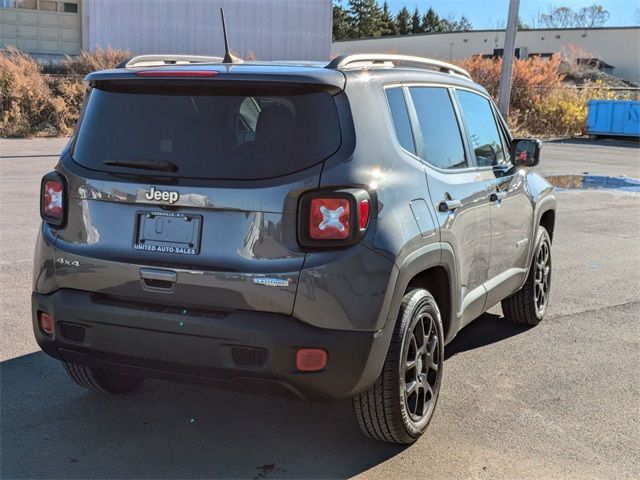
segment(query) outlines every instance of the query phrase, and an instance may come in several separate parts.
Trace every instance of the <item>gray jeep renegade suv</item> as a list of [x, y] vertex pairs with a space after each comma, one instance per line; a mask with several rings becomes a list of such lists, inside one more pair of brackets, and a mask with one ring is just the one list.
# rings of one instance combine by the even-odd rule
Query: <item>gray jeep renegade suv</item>
[[85, 78], [90, 89], [78, 126], [54, 171], [43, 178], [41, 188], [42, 226], [35, 251], [32, 306], [35, 337], [44, 352], [62, 361], [70, 377], [82, 387], [117, 394], [136, 388], [145, 377], [280, 389], [307, 399], [351, 397], [362, 432], [377, 440], [411, 444], [425, 431], [434, 411], [442, 380], [445, 346], [461, 328], [500, 301], [508, 321], [534, 326], [544, 317], [549, 295], [555, 203], [551, 184], [528, 168], [538, 163], [540, 145], [536, 140], [513, 139], [486, 91], [458, 67], [430, 59], [388, 55], [353, 55], [335, 58], [330, 64], [258, 63], [230, 64], [211, 57], [136, 57], [120, 68], [92, 73]]

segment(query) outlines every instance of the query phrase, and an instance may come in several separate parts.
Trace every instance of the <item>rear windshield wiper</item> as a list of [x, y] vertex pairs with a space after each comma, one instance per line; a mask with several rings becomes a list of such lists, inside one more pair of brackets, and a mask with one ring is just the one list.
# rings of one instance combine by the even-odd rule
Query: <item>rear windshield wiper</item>
[[115, 166], [138, 169], [173, 172], [178, 171], [178, 166], [172, 162], [161, 160], [150, 160], [141, 159], [137, 160], [107, 160], [102, 162], [103, 165]]

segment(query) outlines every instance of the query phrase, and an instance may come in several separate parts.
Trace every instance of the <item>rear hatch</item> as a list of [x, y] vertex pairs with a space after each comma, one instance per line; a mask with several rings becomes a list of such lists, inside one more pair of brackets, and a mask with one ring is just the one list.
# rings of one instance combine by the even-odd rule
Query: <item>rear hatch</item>
[[292, 313], [298, 278], [305, 256], [296, 239], [297, 204], [300, 193], [317, 188], [324, 160], [341, 154], [342, 130], [335, 98], [337, 77], [328, 82], [289, 75], [265, 76], [248, 66], [249, 76], [235, 68], [235, 79], [230, 69], [206, 78], [189, 78], [194, 69], [161, 69], [153, 71], [188, 72], [167, 77], [120, 72], [89, 78], [92, 88], [70, 149], [64, 154], [59, 168], [67, 181], [66, 225], [56, 231], [56, 274], [58, 287], [97, 292], [104, 301], [136, 301], [173, 306], [180, 309], [234, 310], [242, 309]]

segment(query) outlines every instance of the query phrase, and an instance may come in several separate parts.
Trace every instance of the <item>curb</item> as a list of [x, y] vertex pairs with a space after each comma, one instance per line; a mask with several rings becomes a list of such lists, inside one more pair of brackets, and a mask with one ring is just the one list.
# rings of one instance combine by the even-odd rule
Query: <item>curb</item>
[[546, 179], [553, 185], [559, 188], [566, 189], [616, 189], [628, 191], [635, 191], [640, 192], [640, 179], [622, 176], [615, 177], [598, 175], [545, 175]]

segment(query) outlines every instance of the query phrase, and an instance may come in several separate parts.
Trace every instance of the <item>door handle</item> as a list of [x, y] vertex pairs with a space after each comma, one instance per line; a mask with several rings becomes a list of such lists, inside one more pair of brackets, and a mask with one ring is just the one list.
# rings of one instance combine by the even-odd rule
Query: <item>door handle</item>
[[492, 202], [496, 202], [501, 200], [505, 198], [507, 194], [507, 192], [501, 191], [495, 191], [497, 192], [492, 192], [489, 196], [490, 201]]
[[443, 213], [452, 212], [456, 210], [458, 208], [462, 206], [462, 202], [460, 200], [448, 199], [450, 200], [445, 200], [441, 201], [438, 207], [439, 212]]
[[171, 293], [175, 290], [177, 279], [177, 274], [173, 271], [153, 269], [144, 268], [140, 270], [141, 285], [143, 289], [148, 291], [157, 292]]

